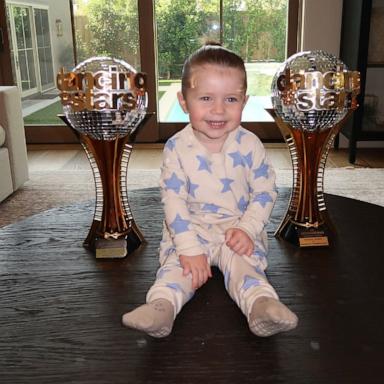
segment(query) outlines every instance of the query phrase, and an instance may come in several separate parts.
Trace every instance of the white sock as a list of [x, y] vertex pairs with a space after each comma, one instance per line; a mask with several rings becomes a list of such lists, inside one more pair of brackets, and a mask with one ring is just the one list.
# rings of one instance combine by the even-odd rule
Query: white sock
[[297, 326], [298, 320], [297, 316], [282, 303], [276, 299], [268, 297], [259, 297], [254, 303], [249, 318], [249, 327], [254, 334], [261, 337], [265, 337], [273, 335], [277, 333], [291, 330]]
[[172, 329], [174, 320], [174, 308], [171, 302], [165, 299], [158, 299], [143, 305], [130, 312], [123, 315], [122, 322], [125, 326], [143, 331], [153, 337], [161, 338], [169, 335]]

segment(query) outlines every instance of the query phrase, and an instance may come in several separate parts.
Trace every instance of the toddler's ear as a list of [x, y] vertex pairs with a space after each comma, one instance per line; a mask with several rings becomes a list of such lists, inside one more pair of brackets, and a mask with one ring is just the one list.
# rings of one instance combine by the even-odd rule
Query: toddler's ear
[[179, 91], [178, 93], [177, 91], [177, 96], [179, 103], [181, 107], [185, 113], [189, 113], [188, 110], [186, 100], [185, 100], [181, 91]]
[[246, 95], [245, 97], [244, 104], [244, 108], [249, 99], [249, 95]]

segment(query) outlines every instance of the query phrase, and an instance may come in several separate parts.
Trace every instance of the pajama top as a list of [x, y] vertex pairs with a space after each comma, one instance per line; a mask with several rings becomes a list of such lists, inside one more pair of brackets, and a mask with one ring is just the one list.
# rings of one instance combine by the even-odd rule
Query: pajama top
[[219, 234], [223, 243], [225, 231], [229, 228], [241, 228], [256, 243], [261, 239], [266, 238], [265, 227], [269, 219], [277, 194], [275, 184], [275, 174], [266, 157], [265, 148], [257, 136], [240, 126], [229, 134], [220, 153], [211, 153], [198, 141], [193, 132], [192, 125], [188, 125], [168, 140], [164, 148], [163, 161], [160, 184], [165, 216], [164, 237], [171, 240], [177, 255], [193, 256], [206, 253], [207, 246], [212, 238], [211, 234]]

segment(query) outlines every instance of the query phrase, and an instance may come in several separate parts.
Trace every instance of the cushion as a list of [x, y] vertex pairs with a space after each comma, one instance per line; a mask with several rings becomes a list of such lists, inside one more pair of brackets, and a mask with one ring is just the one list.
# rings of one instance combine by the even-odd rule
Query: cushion
[[12, 180], [10, 164], [9, 159], [9, 153], [7, 147], [2, 147], [4, 148], [0, 148], [0, 202], [10, 195], [13, 191], [13, 184]]
[[5, 132], [4, 128], [0, 125], [0, 147], [2, 147], [4, 145], [5, 141]]

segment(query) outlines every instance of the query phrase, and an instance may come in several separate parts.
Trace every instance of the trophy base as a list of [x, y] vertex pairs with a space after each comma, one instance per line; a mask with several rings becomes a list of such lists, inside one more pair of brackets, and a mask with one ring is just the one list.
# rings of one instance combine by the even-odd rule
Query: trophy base
[[126, 236], [117, 239], [111, 238], [106, 239], [97, 237], [89, 236], [84, 242], [84, 247], [92, 251], [97, 259], [119, 259], [124, 258], [128, 255], [132, 253], [141, 246], [143, 242], [143, 238], [139, 232], [133, 228]]
[[125, 238], [113, 239], [101, 239], [95, 239], [95, 255], [97, 259], [114, 258], [124, 258], [127, 254], [127, 242]]
[[329, 246], [329, 238], [324, 227], [320, 226], [316, 228], [313, 227], [309, 228], [302, 227], [290, 221], [286, 221], [277, 231], [274, 236], [284, 239], [286, 241], [303, 248], [306, 247], [324, 247]]

